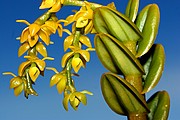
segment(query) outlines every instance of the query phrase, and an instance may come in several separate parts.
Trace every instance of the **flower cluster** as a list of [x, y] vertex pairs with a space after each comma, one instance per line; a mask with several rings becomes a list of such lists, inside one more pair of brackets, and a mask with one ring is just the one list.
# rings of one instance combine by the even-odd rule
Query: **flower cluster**
[[[68, 101], [70, 104], [76, 111], [81, 101], [85, 106], [87, 102], [85, 94], [93, 95], [86, 90], [79, 92], [76, 90], [74, 82], [72, 76], [80, 76], [77, 74], [81, 67], [86, 67], [86, 63], [90, 61], [90, 51], [94, 51], [90, 39], [85, 35], [94, 31], [92, 20], [93, 16], [93, 8], [100, 5], [92, 3], [86, 1], [68, 0], [43, 0], [39, 8], [40, 9], [49, 9], [43, 15], [36, 19], [33, 23], [29, 23], [28, 21], [24, 20], [17, 20], [16, 22], [24, 23], [28, 26], [23, 29], [21, 34], [18, 38], [21, 45], [18, 50], [18, 56], [20, 57], [27, 53], [24, 57], [27, 61], [20, 63], [18, 70], [18, 76], [10, 72], [4, 72], [4, 75], [11, 75], [15, 78], [10, 79], [10, 88], [15, 90], [14, 91], [15, 96], [20, 95], [23, 91], [26, 98], [30, 95], [38, 96], [37, 92], [32, 88], [37, 79], [39, 75], [45, 76], [44, 75], [45, 68], [49, 70], [53, 70], [55, 73], [50, 80], [50, 87], [56, 85], [58, 93], [64, 93], [64, 97], [63, 104], [65, 109], [68, 110]], [[56, 33], [56, 30], [61, 38], [64, 32], [68, 33], [68, 36], [64, 40], [64, 51], [66, 52], [62, 58], [61, 65], [63, 69], [60, 73], [55, 68], [49, 67], [46, 68], [46, 64], [45, 60], [52, 60], [54, 58], [48, 57], [48, 53], [46, 47], [47, 46], [54, 43], [50, 39], [51, 35]], [[56, 13], [65, 5], [74, 5], [81, 6], [80, 10], [73, 15], [71, 15], [65, 19], [58, 19]], [[73, 23], [71, 32], [67, 29], [63, 28], [71, 23]], [[62, 25], [61, 23], [64, 23], [64, 27]], [[43, 58], [38, 58], [41, 56]]]

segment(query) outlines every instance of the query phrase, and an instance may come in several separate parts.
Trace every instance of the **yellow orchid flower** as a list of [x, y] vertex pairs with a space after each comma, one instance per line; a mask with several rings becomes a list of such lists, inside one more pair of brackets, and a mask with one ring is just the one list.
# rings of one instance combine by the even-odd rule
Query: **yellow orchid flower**
[[24, 81], [23, 77], [17, 76], [14, 74], [10, 72], [4, 72], [3, 75], [12, 75], [13, 77], [10, 81], [10, 89], [14, 89], [14, 95], [16, 96], [20, 95], [25, 88], [24, 85]]
[[65, 71], [59, 72], [54, 68], [48, 67], [45, 69], [52, 70], [57, 74], [54, 74], [51, 78], [50, 83], [50, 87], [54, 86], [55, 84], [58, 91], [60, 94], [65, 90], [67, 82], [67, 78], [66, 73]]
[[66, 111], [68, 111], [68, 102], [70, 102], [70, 104], [74, 110], [77, 110], [78, 107], [81, 102], [82, 102], [83, 105], [86, 105], [87, 103], [87, 99], [85, 94], [93, 95], [92, 94], [92, 93], [88, 91], [84, 90], [86, 91], [79, 92], [75, 91], [69, 94], [65, 94], [65, 96], [63, 100], [63, 105]]
[[58, 20], [56, 21], [52, 20], [48, 20], [48, 22], [47, 20], [43, 26], [42, 24], [42, 28], [45, 29], [47, 28], [49, 33], [49, 34], [54, 33], [55, 35], [56, 31], [57, 30], [60, 37], [62, 37], [63, 29], [62, 25], [59, 23], [64, 22], [68, 22], [65, 20]]
[[[75, 35], [71, 34], [65, 38], [64, 43], [64, 51], [65, 51], [71, 46], [72, 46], [73, 41], [74, 37], [74, 36]], [[86, 36], [85, 35], [81, 35], [79, 39], [80, 43], [81, 43], [90, 48], [92, 47], [90, 39]], [[81, 46], [81, 44], [78, 45]]]
[[61, 64], [63, 68], [64, 68], [67, 62], [71, 57], [72, 59], [72, 66], [75, 72], [77, 73], [81, 67], [85, 67], [86, 62], [89, 62], [90, 59], [90, 55], [89, 51], [93, 51], [95, 49], [91, 48], [87, 48], [86, 50], [82, 50], [81, 48], [73, 46], [69, 46], [69, 47], [71, 50], [71, 52], [66, 53], [62, 58], [62, 60]]
[[41, 9], [52, 8], [48, 11], [51, 12], [58, 12], [61, 8], [64, 2], [64, 0], [43, 0], [41, 6], [38, 8]]
[[[27, 56], [24, 57], [28, 59], [28, 61], [26, 61], [20, 64], [19, 69], [18, 67], [18, 72], [19, 76], [23, 76], [24, 73], [27, 68], [31, 66], [31, 64], [35, 63], [36, 66], [32, 66], [35, 67], [37, 68], [30, 68], [31, 70], [29, 72], [31, 77], [33, 77], [34, 82], [35, 80], [35, 79], [40, 72], [43, 72], [46, 64], [44, 60], [42, 58], [42, 60], [37, 57]], [[34, 73], [38, 72], [37, 73], [37, 74]]]
[[22, 32], [20, 37], [20, 41], [21, 43], [28, 42], [30, 46], [31, 47], [32, 47], [37, 43], [39, 38], [41, 38], [42, 41], [47, 45], [51, 44], [50, 43], [50, 40], [48, 32], [44, 29], [41, 29], [41, 26], [35, 23], [30, 24], [25, 20], [18, 20], [15, 22], [22, 22], [28, 25], [29, 26], [25, 28]]

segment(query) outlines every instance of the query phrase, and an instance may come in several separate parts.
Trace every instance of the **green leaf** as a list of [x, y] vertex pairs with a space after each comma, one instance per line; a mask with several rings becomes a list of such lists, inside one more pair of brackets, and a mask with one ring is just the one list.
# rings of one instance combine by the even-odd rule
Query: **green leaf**
[[160, 91], [156, 93], [147, 101], [149, 109], [150, 109], [150, 113], [148, 115], [148, 120], [167, 120], [168, 118], [170, 106], [170, 98], [167, 92], [165, 91]]
[[139, 57], [143, 55], [148, 52], [148, 51], [151, 47], [153, 45], [154, 41], [156, 38], [158, 31], [159, 24], [160, 18], [160, 12], [158, 6], [155, 4], [151, 4], [147, 6], [139, 13], [139, 14], [136, 20], [136, 24], [139, 29], [142, 33], [143, 37], [141, 38], [143, 39], [138, 42], [138, 47], [136, 57]]
[[143, 96], [131, 85], [127, 81], [120, 77], [115, 74], [111, 73], [106, 73], [102, 75], [101, 80], [101, 87], [104, 98], [109, 106], [112, 110], [119, 114], [126, 115], [134, 113], [145, 113], [149, 112], [149, 110], [147, 106], [146, 102]]
[[96, 52], [102, 64], [109, 70], [114, 73], [122, 74], [123, 73], [125, 75], [140, 75], [144, 74], [144, 72], [143, 68], [140, 63], [138, 59], [129, 51], [127, 47], [125, 47], [123, 43], [118, 40], [107, 34], [104, 34], [102, 33], [95, 36], [95, 46]]
[[146, 72], [145, 76], [143, 76], [145, 81], [144, 82], [144, 88], [142, 92], [143, 93], [149, 92], [152, 89], [157, 85], [162, 75], [162, 73], [164, 69], [165, 58], [165, 54], [163, 46], [160, 44], [154, 44], [147, 54], [143, 55], [141, 59], [141, 63], [144, 64], [145, 74]]
[[137, 15], [139, 4], [139, 0], [129, 0], [128, 4], [126, 8], [125, 14], [133, 23], [135, 20]]
[[94, 12], [94, 19], [93, 17], [94, 26], [97, 32], [100, 33], [107, 33], [115, 37], [119, 40], [124, 42], [131, 41], [138, 41], [141, 36], [141, 33], [134, 23], [128, 18], [124, 15], [116, 10], [108, 7], [98, 7]]

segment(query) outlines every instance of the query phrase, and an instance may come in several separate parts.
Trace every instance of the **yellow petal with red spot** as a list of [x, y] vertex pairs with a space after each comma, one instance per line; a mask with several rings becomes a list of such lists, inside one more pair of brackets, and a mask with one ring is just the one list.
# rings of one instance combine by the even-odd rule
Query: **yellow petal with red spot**
[[19, 67], [18, 70], [18, 72], [19, 76], [23, 76], [23, 74], [25, 70], [30, 64], [32, 62], [29, 61], [25, 61], [27, 62], [22, 62]]
[[58, 93], [60, 93], [60, 94], [64, 91], [66, 86], [67, 80], [65, 76], [63, 76], [63, 78], [58, 82], [56, 88], [57, 86]]
[[82, 65], [83, 67], [83, 63], [81, 59], [79, 58], [75, 58], [75, 56], [72, 60], [72, 66], [75, 72], [77, 73], [81, 67]]
[[19, 77], [15, 77], [11, 79], [10, 83], [10, 87], [11, 89], [16, 87], [20, 85], [21, 83], [22, 85], [23, 80], [18, 76]]
[[39, 36], [43, 42], [47, 45], [51, 44], [50, 43], [50, 39], [48, 33], [43, 29], [41, 29], [38, 33]]
[[80, 38], [80, 42], [82, 43], [88, 47], [92, 47], [90, 39], [86, 36], [85, 35], [81, 35]]
[[47, 57], [47, 51], [45, 46], [40, 42], [38, 42], [36, 46], [36, 49], [43, 57]]
[[38, 59], [40, 60], [35, 60], [36, 65], [37, 65], [40, 70], [40, 71], [44, 71], [44, 69], [46, 65], [45, 61]]
[[36, 33], [37, 35], [37, 33], [40, 29], [40, 25], [39, 25], [35, 23], [34, 23], [30, 25], [29, 26], [29, 31], [31, 36], [34, 36]]
[[39, 9], [43, 9], [52, 7], [56, 2], [56, 0], [43, 0], [40, 7], [39, 8]]
[[14, 88], [14, 95], [17, 96], [20, 94], [22, 93], [20, 92], [22, 92], [24, 88], [24, 84], [22, 84]]
[[29, 34], [28, 39], [28, 40], [30, 47], [32, 47], [38, 42], [38, 38], [39, 38], [37, 34], [33, 36], [30, 36]]
[[23, 43], [26, 41], [27, 41], [29, 34], [30, 36], [29, 28], [27, 26], [22, 32], [20, 39], [20, 42]]
[[78, 28], [82, 28], [86, 26], [88, 23], [88, 19], [84, 17], [80, 17], [77, 21], [76, 24], [77, 29]]
[[75, 52], [69, 52], [65, 54], [62, 58], [61, 64], [63, 68], [64, 68], [68, 60], [74, 53]]
[[50, 83], [50, 87], [54, 86], [56, 84], [60, 81], [63, 76], [62, 74], [58, 73], [54, 75], [51, 77]]
[[84, 59], [88, 62], [90, 59], [90, 55], [88, 51], [84, 50], [80, 50], [79, 52]]
[[30, 67], [29, 71], [29, 75], [32, 81], [35, 82], [40, 73], [39, 69], [36, 67]]
[[64, 41], [64, 51], [66, 51], [69, 47], [70, 46], [71, 46], [73, 41], [74, 35], [69, 35], [71, 36], [66, 37]]
[[19, 47], [18, 52], [18, 57], [19, 57], [25, 53], [30, 47], [28, 43], [29, 42], [26, 42], [24, 43]]

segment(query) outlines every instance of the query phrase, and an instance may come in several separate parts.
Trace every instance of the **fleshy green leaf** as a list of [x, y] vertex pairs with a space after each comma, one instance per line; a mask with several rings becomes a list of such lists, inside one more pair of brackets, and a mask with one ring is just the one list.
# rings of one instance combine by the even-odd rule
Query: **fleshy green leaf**
[[107, 34], [101, 34], [103, 33], [96, 35], [95, 40], [95, 46], [97, 54], [100, 60], [105, 67], [112, 72], [115, 73], [121, 74], [121, 72], [125, 75], [132, 75], [136, 74], [140, 75], [144, 73], [143, 67], [142, 67], [140, 63], [128, 49], [123, 44], [123, 43], [118, 40]]
[[125, 14], [133, 23], [135, 21], [138, 10], [139, 4], [139, 0], [129, 0], [128, 4], [126, 8]]
[[148, 120], [167, 120], [168, 118], [170, 106], [170, 98], [167, 92], [165, 91], [160, 91], [156, 93], [147, 101], [149, 109], [150, 109], [150, 113], [148, 115]]
[[[122, 78], [112, 73], [106, 73], [102, 75], [101, 80], [101, 87], [103, 94], [104, 98], [108, 104], [111, 108], [113, 110], [118, 113], [122, 114], [139, 113], [144, 113], [149, 112], [149, 110], [147, 106], [146, 102], [144, 98], [132, 85]], [[117, 106], [112, 105], [113, 103], [114, 102]], [[112, 97], [115, 99], [110, 99]], [[118, 107], [120, 108], [117, 108]]]
[[137, 40], [141, 37], [141, 33], [134, 23], [124, 15], [116, 10], [113, 9], [108, 7], [100, 7], [96, 9], [94, 13], [94, 20], [93, 18], [94, 26], [95, 28], [98, 33], [107, 33], [115, 37], [119, 40], [124, 42], [131, 41], [139, 41]]
[[144, 68], [146, 73], [144, 77], [144, 88], [142, 93], [145, 93], [149, 91], [155, 87], [158, 83], [162, 75], [163, 69], [164, 69], [165, 55], [164, 49], [162, 45], [160, 44], [155, 44], [157, 45], [153, 45], [151, 49], [150, 49], [148, 53], [143, 56], [142, 55], [141, 61], [143, 65], [144, 63]]
[[135, 56], [139, 57], [143, 55], [148, 52], [148, 51], [151, 47], [153, 45], [154, 41], [156, 38], [158, 31], [159, 24], [160, 18], [160, 12], [158, 6], [155, 4], [151, 4], [147, 6], [139, 13], [139, 14], [136, 21], [136, 24], [139, 29], [142, 33], [143, 37], [141, 38], [143, 39], [138, 42], [138, 44], [137, 55]]

